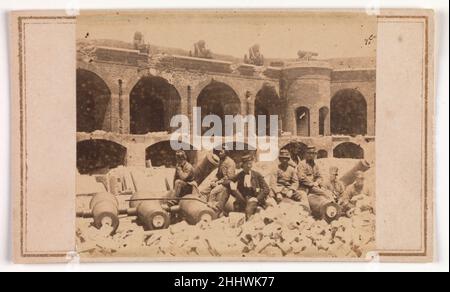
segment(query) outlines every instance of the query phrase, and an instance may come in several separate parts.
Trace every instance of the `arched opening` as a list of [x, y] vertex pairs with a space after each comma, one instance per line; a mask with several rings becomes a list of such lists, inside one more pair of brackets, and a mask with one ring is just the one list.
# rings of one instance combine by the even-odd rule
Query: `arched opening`
[[323, 107], [319, 109], [319, 135], [320, 135], [324, 136], [328, 134], [326, 130], [327, 124], [328, 124], [327, 122], [329, 111], [330, 110], [326, 107]]
[[352, 89], [345, 89], [336, 93], [331, 100], [331, 131], [333, 135], [349, 135], [354, 136], [367, 134], [367, 104], [365, 98], [359, 91]]
[[322, 149], [318, 151], [317, 154], [317, 159], [329, 158], [328, 157], [328, 152], [325, 150]]
[[[176, 152], [171, 146], [170, 141], [163, 141], [152, 145], [146, 148], [146, 157], [147, 165], [150, 165], [154, 167], [161, 167], [163, 166], [169, 168], [176, 168]], [[197, 151], [193, 149], [192, 145], [185, 144], [183, 148], [187, 149], [191, 149], [191, 150], [185, 150], [189, 162], [194, 165], [197, 163]]]
[[[215, 81], [211, 81], [200, 93], [197, 99], [197, 106], [201, 108], [202, 114], [201, 112], [202, 121], [206, 115], [215, 115], [221, 118], [222, 124], [222, 136], [225, 136], [225, 115], [231, 115], [235, 116], [241, 113], [241, 104], [238, 96], [234, 90], [231, 87], [224, 83]], [[205, 133], [211, 127], [203, 127], [203, 133]]]
[[170, 131], [170, 122], [172, 117], [180, 112], [181, 98], [176, 88], [165, 79], [160, 77], [149, 76], [141, 78], [137, 84], [135, 85], [130, 94], [130, 130], [131, 134], [145, 134], [153, 132], [159, 132]]
[[[256, 124], [257, 134], [260, 136], [270, 135], [270, 115], [279, 115], [280, 111], [280, 99], [274, 87], [267, 84], [265, 84], [259, 91], [256, 96], [255, 103], [255, 110]], [[266, 120], [266, 124], [264, 128], [260, 129], [259, 128], [258, 116], [264, 116]]]
[[77, 69], [76, 74], [76, 95], [77, 117], [77, 132], [91, 132], [98, 130], [111, 131], [112, 127], [111, 112], [111, 93], [105, 82], [96, 74], [90, 71], [82, 69]]
[[307, 149], [308, 146], [306, 144], [299, 142], [291, 142], [283, 147], [281, 150], [288, 150], [290, 153], [291, 157], [294, 162], [298, 164], [301, 160], [304, 160]]
[[231, 142], [229, 143], [225, 143], [217, 147], [214, 151], [215, 154], [217, 154], [217, 150], [222, 149], [227, 149], [230, 157], [235, 161], [239, 168], [242, 162], [242, 157], [246, 155], [252, 155], [256, 160], [257, 149], [254, 147], [245, 143], [235, 142]]
[[297, 134], [299, 136], [310, 136], [310, 113], [308, 108], [304, 107], [300, 107], [296, 109]]
[[359, 159], [363, 159], [364, 157], [364, 152], [363, 148], [356, 144], [351, 142], [347, 142], [340, 144], [334, 148], [333, 152], [333, 156], [336, 158], [346, 158]]
[[125, 164], [126, 155], [127, 149], [123, 146], [117, 143], [111, 141], [99, 139], [89, 140], [81, 141], [77, 143], [77, 168], [80, 174], [105, 174], [109, 172], [109, 170]]

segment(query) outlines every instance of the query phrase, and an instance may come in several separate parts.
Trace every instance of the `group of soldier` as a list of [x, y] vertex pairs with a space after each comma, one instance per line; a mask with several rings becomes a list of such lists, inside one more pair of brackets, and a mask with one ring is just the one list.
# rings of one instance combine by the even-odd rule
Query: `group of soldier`
[[310, 146], [306, 151], [304, 159], [296, 163], [288, 150], [281, 150], [279, 154], [279, 162], [277, 170], [271, 176], [269, 184], [262, 174], [254, 170], [254, 159], [252, 155], [244, 155], [241, 159], [241, 172], [237, 171], [236, 163], [229, 155], [228, 150], [222, 149], [217, 152], [220, 160], [216, 176], [209, 184], [198, 187], [195, 183], [195, 176], [194, 167], [188, 162], [186, 153], [182, 150], [176, 152], [177, 163], [174, 181], [174, 194], [177, 199], [189, 194], [196, 193], [207, 201], [210, 207], [219, 213], [227, 214], [226, 206], [230, 196], [234, 197], [232, 212], [245, 212], [247, 219], [256, 213], [259, 207], [264, 208], [275, 205], [284, 200], [294, 201], [301, 205], [315, 217], [320, 216], [313, 206], [319, 205], [324, 199], [338, 204], [342, 209], [343, 214], [346, 214], [355, 207], [355, 201], [359, 198], [370, 195], [369, 190], [364, 182], [365, 178], [363, 172], [357, 172], [353, 183], [346, 187], [338, 180], [339, 170], [336, 166], [330, 167], [328, 179], [324, 179], [316, 162], [316, 147]]

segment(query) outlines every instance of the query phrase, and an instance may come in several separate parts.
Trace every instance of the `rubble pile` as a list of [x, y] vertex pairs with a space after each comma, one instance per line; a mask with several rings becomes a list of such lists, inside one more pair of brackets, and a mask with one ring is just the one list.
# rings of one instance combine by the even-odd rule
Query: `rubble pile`
[[115, 235], [110, 236], [107, 230], [98, 230], [91, 226], [84, 228], [80, 226], [77, 232], [78, 250], [89, 255], [129, 256], [135, 254], [157, 257], [195, 257], [281, 257], [286, 256], [313, 257], [358, 258], [365, 257], [366, 253], [375, 249], [375, 214], [363, 202], [359, 203], [354, 214], [351, 218], [343, 217], [329, 225], [326, 221], [315, 221], [302, 206], [296, 203], [287, 201], [261, 211], [247, 221], [244, 214], [238, 213], [230, 213], [228, 217], [222, 217], [211, 222], [201, 222], [195, 226], [191, 226], [183, 221], [173, 225], [164, 230], [145, 232], [140, 228], [136, 228], [131, 221], [121, 223], [121, 227]]

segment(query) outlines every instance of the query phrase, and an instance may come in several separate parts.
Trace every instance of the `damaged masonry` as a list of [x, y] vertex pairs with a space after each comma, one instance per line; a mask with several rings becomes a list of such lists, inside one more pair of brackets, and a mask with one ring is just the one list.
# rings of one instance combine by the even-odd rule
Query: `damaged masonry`
[[[226, 56], [220, 56], [208, 49], [205, 41], [196, 42], [191, 51], [165, 49], [145, 44], [143, 33], [136, 33], [131, 43], [108, 40], [78, 40], [77, 46], [77, 249], [83, 256], [152, 257], [225, 257], [229, 258], [284, 257], [363, 258], [375, 248], [375, 221], [374, 198], [375, 172], [374, 162], [375, 128], [375, 60], [371, 58], [322, 59], [315, 53], [300, 51], [297, 59], [275, 60], [262, 56], [263, 46], [252, 46], [243, 60]], [[227, 115], [279, 116], [278, 147], [287, 153], [290, 166], [299, 182], [297, 188], [277, 193], [275, 186], [281, 161], [253, 161], [259, 150], [249, 144], [219, 143], [212, 152], [198, 149], [185, 141], [188, 150], [181, 154], [171, 148], [171, 117], [181, 114], [192, 120], [194, 107], [201, 109], [202, 116], [214, 114], [224, 121]], [[314, 177], [314, 184], [323, 189], [333, 169], [338, 168], [337, 181], [343, 188], [336, 197], [316, 200], [295, 198], [307, 184], [301, 177], [310, 175], [301, 166], [311, 168], [321, 176], [320, 181]], [[218, 177], [223, 175], [221, 149], [225, 152], [239, 174], [249, 168], [242, 180], [216, 183]], [[247, 206], [239, 206], [241, 185], [255, 193], [259, 200], [251, 215], [247, 210], [252, 200], [244, 194]], [[226, 197], [222, 207], [212, 191], [203, 192], [211, 185], [218, 185], [224, 185]], [[267, 194], [262, 202], [257, 195], [261, 192], [261, 184], [267, 184]], [[339, 197], [353, 192], [344, 204]], [[193, 178], [184, 175], [190, 167]], [[254, 186], [255, 177], [262, 180]], [[267, 129], [261, 136], [272, 133]], [[364, 186], [355, 185], [359, 179]], [[312, 150], [314, 157], [307, 158]]]

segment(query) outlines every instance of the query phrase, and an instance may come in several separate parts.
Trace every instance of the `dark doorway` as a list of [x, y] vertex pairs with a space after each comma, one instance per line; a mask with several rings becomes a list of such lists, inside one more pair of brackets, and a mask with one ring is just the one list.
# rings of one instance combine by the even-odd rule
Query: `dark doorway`
[[238, 169], [241, 165], [242, 161], [242, 157], [246, 155], [252, 155], [256, 162], [257, 156], [256, 157], [257, 151], [257, 149], [245, 143], [235, 142], [229, 142], [231, 143], [226, 143], [218, 147], [217, 146], [213, 153], [217, 154], [217, 150], [221, 149], [225, 149], [227, 150], [229, 155], [236, 163], [238, 167]]
[[327, 122], [329, 111], [330, 110], [326, 107], [322, 107], [319, 111], [319, 135], [325, 136], [327, 134], [326, 132]]
[[[221, 119], [222, 123], [222, 136], [225, 136], [225, 115], [230, 115], [234, 116], [240, 114], [241, 114], [241, 106], [239, 97], [231, 87], [224, 83], [215, 81], [211, 81], [211, 83], [204, 88], [200, 93], [197, 99], [197, 106], [201, 108], [202, 113], [201, 115], [202, 121], [206, 115], [216, 115]], [[203, 127], [203, 133], [204, 133], [212, 127]]]
[[[150, 146], [146, 150], [146, 161], [150, 161], [153, 167], [159, 167], [163, 166], [169, 168], [174, 168], [176, 165], [176, 151], [172, 149], [171, 144], [170, 146], [170, 141], [163, 141]], [[194, 165], [197, 163], [197, 150], [185, 150], [189, 162]], [[192, 145], [184, 145], [190, 148], [188, 149], [193, 149]]]
[[350, 142], [346, 142], [341, 144], [334, 148], [333, 152], [333, 156], [336, 158], [346, 158], [359, 159], [363, 159], [364, 157], [364, 150], [358, 145]]
[[159, 132], [170, 131], [170, 122], [172, 117], [180, 112], [180, 107], [181, 99], [176, 88], [166, 80], [160, 77], [143, 77], [134, 87], [130, 94], [130, 130], [131, 134], [145, 134], [153, 132]]
[[317, 158], [320, 159], [324, 158], [328, 158], [328, 152], [325, 150], [322, 149], [318, 151], [317, 154]]
[[[256, 128], [258, 136], [270, 135], [270, 115], [279, 115], [280, 111], [280, 99], [274, 87], [269, 85], [265, 84], [257, 94], [255, 101], [255, 108]], [[259, 130], [258, 116], [264, 116], [266, 120], [265, 128]]]
[[305, 154], [308, 146], [306, 144], [299, 142], [291, 142], [282, 148], [282, 150], [287, 150], [290, 152], [292, 160], [296, 163], [298, 164], [301, 160], [304, 160]]
[[77, 132], [91, 132], [98, 130], [111, 131], [112, 127], [111, 114], [111, 94], [109, 89], [105, 82], [96, 74], [90, 71], [82, 69], [77, 69], [76, 74], [76, 95], [77, 117]]
[[345, 89], [336, 93], [331, 100], [331, 131], [333, 135], [351, 135], [349, 136], [364, 135], [367, 133], [367, 104], [365, 98], [359, 91], [352, 89]]
[[310, 113], [308, 108], [304, 107], [299, 107], [296, 111], [297, 132], [298, 137], [299, 136], [304, 136], [302, 137], [310, 136]]
[[123, 146], [117, 143], [107, 140], [96, 139], [92, 140], [86, 140], [77, 143], [77, 168], [80, 174], [105, 174], [109, 172], [109, 170], [125, 164], [126, 155], [127, 149]]

